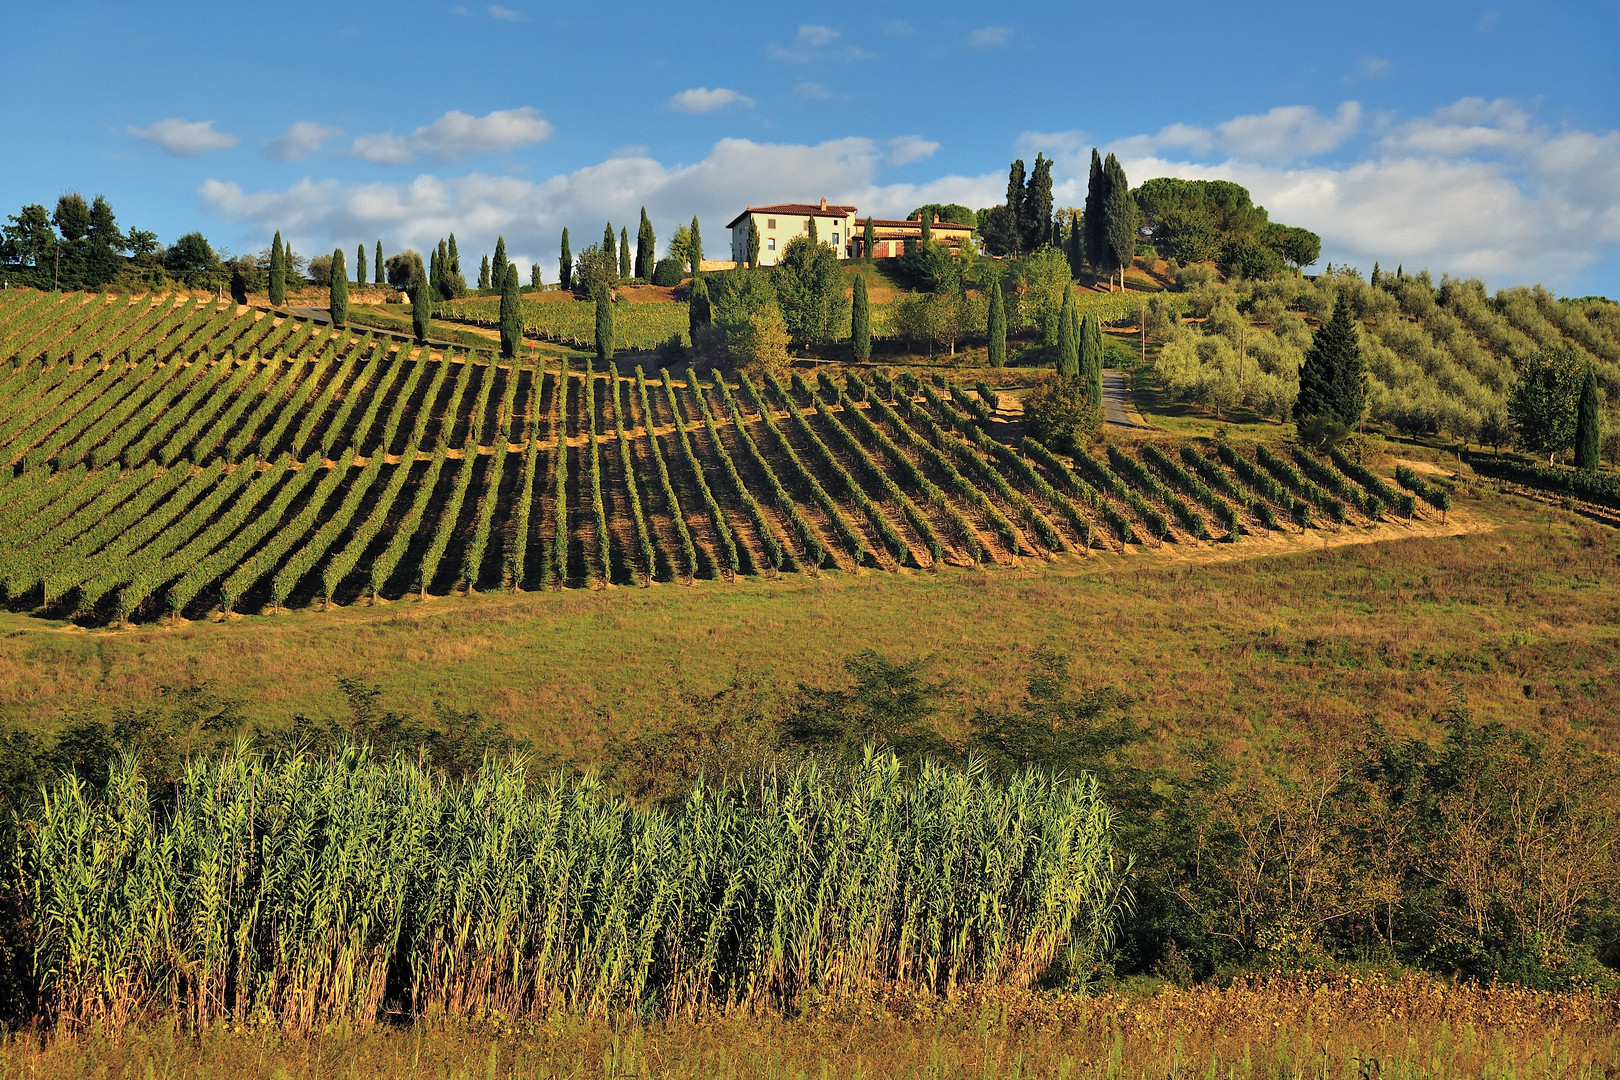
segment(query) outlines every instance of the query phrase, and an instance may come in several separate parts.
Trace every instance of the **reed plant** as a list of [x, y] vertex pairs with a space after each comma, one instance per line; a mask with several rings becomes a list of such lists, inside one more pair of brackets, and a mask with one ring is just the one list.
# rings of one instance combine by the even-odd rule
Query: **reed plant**
[[1054, 779], [1033, 771], [1000, 778], [977, 766], [909, 765], [871, 748], [853, 765], [765, 769], [745, 785], [696, 785], [678, 805], [641, 808], [610, 796], [595, 777], [532, 776], [521, 761], [487, 758], [481, 770], [458, 780], [403, 755], [384, 759], [353, 745], [325, 756], [237, 751], [190, 762], [171, 784], [151, 784], [133, 758], [114, 763], [102, 788], [68, 775], [51, 784], [20, 834], [16, 866], [42, 1020], [112, 1029], [164, 1014], [202, 1025], [224, 1019], [277, 1024], [296, 1032], [398, 1014], [533, 1015], [560, 1008], [588, 1015], [684, 1016], [718, 1010], [794, 1007], [895, 985], [944, 995], [976, 985], [1029, 986], [1055, 968], [1080, 973], [1109, 945], [1123, 891], [1114, 861], [1111, 816], [1093, 778]]

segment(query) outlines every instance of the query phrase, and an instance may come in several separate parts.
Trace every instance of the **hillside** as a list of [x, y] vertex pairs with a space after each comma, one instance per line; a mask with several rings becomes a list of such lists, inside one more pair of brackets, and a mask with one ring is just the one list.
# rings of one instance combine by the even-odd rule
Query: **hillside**
[[1090, 551], [1191, 550], [1254, 536], [1301, 537], [1308, 531], [1376, 533], [1387, 521], [1444, 521], [1445, 492], [1422, 487], [1435, 506], [1395, 489], [1388, 476], [1286, 449], [1119, 444], [1063, 459], [1022, 438], [1016, 403], [989, 390], [882, 377], [754, 382], [707, 376], [606, 372], [496, 364], [488, 353], [443, 352], [224, 304], [13, 292], [0, 305], [0, 353], [10, 362], [0, 389], [0, 463], [9, 467], [0, 490], [0, 579], [8, 604], [100, 623], [482, 589], [620, 585], [761, 573], [916, 569], [1059, 559]]

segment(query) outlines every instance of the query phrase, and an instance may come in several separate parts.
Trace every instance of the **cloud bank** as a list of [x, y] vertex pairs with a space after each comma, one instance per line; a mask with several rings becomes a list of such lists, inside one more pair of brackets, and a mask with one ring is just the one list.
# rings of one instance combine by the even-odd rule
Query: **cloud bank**
[[[1276, 220], [1307, 227], [1323, 235], [1323, 260], [1371, 268], [1373, 261], [1483, 277], [1495, 285], [1538, 279], [1556, 287], [1620, 249], [1620, 133], [1558, 129], [1537, 123], [1531, 110], [1515, 102], [1465, 99], [1418, 118], [1368, 117], [1354, 100], [1327, 112], [1291, 105], [1207, 126], [1176, 124], [1101, 147], [1118, 154], [1133, 184], [1159, 175], [1229, 179], [1245, 185]], [[878, 139], [852, 136], [811, 145], [723, 138], [697, 163], [666, 165], [638, 147], [570, 173], [534, 180], [475, 173], [451, 177], [425, 172], [409, 181], [365, 184], [307, 179], [283, 191], [250, 191], [230, 180], [211, 180], [201, 189], [205, 202], [230, 219], [267, 234], [277, 227], [311, 250], [383, 236], [385, 246], [424, 249], [452, 230], [469, 250], [491, 246], [500, 233], [516, 257], [539, 259], [550, 272], [563, 225], [590, 235], [606, 220], [620, 221], [646, 205], [662, 238], [696, 213], [721, 244], [720, 227], [745, 205], [825, 197], [879, 216], [899, 216], [926, 202], [956, 202], [980, 208], [1004, 199], [1006, 172], [942, 176], [919, 183], [892, 183], [884, 171], [931, 158], [939, 145], [917, 134]], [[1027, 161], [1040, 149], [1055, 157], [1054, 195], [1057, 205], [1082, 205], [1092, 141], [1080, 132], [1027, 132], [1015, 144]], [[455, 155], [512, 143], [475, 126], [441, 121], [408, 137], [372, 136], [371, 154], [407, 162], [420, 153]]]

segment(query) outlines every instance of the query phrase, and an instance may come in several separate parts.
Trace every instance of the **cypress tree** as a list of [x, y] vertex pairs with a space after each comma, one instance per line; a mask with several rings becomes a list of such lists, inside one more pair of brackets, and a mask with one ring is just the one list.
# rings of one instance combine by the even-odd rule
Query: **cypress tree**
[[453, 232], [449, 234], [447, 251], [448, 257], [448, 271], [450, 275], [456, 275], [461, 273], [459, 258], [455, 236]]
[[271, 250], [268, 289], [271, 306], [281, 306], [285, 299], [285, 256], [279, 231], [274, 236]]
[[1366, 368], [1347, 291], [1340, 291], [1331, 318], [1316, 330], [1300, 371], [1298, 396], [1293, 408], [1294, 419], [1301, 424], [1314, 420], [1325, 420], [1350, 429], [1359, 423], [1365, 403]]
[[869, 261], [875, 257], [876, 234], [873, 218], [869, 215], [865, 223], [862, 242], [863, 252], [863, 257]]
[[1010, 230], [1013, 248], [1012, 255], [1016, 256], [1021, 253], [1023, 231], [1021, 225], [1021, 215], [1024, 207], [1025, 179], [1025, 165], [1021, 158], [1011, 163], [1006, 194], [1007, 223]]
[[691, 290], [689, 306], [689, 338], [695, 349], [699, 338], [699, 331], [712, 323], [712, 306], [706, 282], [703, 278], [697, 276], [694, 280]]
[[379, 286], [386, 284], [385, 266], [382, 246], [379, 238], [376, 242], [375, 251], [374, 283]]
[[635, 258], [634, 277], [646, 280], [651, 280], [654, 264], [655, 236], [648, 216], [644, 206], [642, 206]]
[[538, 262], [531, 262], [530, 279], [530, 284], [532, 289], [539, 290], [543, 288], [543, 283]]
[[1123, 170], [1114, 155], [1110, 154], [1105, 161], [1104, 170], [1107, 177], [1107, 194], [1104, 205], [1107, 256], [1104, 264], [1120, 273], [1120, 289], [1124, 289], [1124, 270], [1130, 266], [1134, 256], [1139, 220], [1139, 213]]
[[631, 258], [627, 232], [626, 228], [621, 227], [619, 241], [618, 258], [619, 276], [621, 280], [627, 280], [631, 278], [632, 274]]
[[602, 247], [607, 259], [607, 263], [610, 273], [615, 271], [618, 265], [617, 241], [611, 226], [611, 222], [608, 222], [605, 227]]
[[522, 343], [522, 317], [518, 275], [515, 266], [508, 263], [501, 281], [501, 294], [499, 316], [501, 355], [510, 360], [517, 355]]
[[503, 288], [505, 269], [508, 264], [508, 258], [504, 241], [504, 236], [498, 236], [496, 245], [490, 267], [490, 287], [497, 288]]
[[702, 253], [702, 246], [698, 218], [694, 215], [690, 228], [690, 254], [692, 274], [695, 278], [701, 271]]
[[595, 346], [597, 359], [603, 361], [611, 360], [615, 350], [614, 333], [614, 315], [611, 294], [606, 285], [599, 285], [595, 293]]
[[1094, 409], [1100, 410], [1102, 401], [1102, 378], [1104, 355], [1104, 348], [1099, 322], [1094, 315], [1087, 315], [1079, 324], [1080, 377], [1086, 382]]
[[485, 290], [492, 289], [490, 267], [490, 259], [487, 254], [482, 258], [478, 281], [478, 290]]
[[329, 292], [329, 313], [334, 326], [340, 328], [346, 326], [347, 317], [349, 285], [344, 254], [341, 248], [334, 251], [332, 258]]
[[1082, 216], [1076, 212], [1071, 218], [1070, 227], [1064, 247], [1065, 252], [1069, 262], [1072, 276], [1077, 279], [1080, 275], [1084, 261], [1084, 242], [1082, 230]]
[[750, 217], [747, 245], [747, 259], [749, 267], [758, 267], [761, 240], [756, 220]]
[[1052, 205], [1051, 161], [1039, 153], [1023, 194], [1019, 214], [1022, 250], [1026, 253], [1033, 252], [1050, 240]]
[[814, 217], [807, 220], [807, 234], [810, 240], [814, 241], [818, 241], [818, 229]]
[[1096, 148], [1092, 149], [1087, 193], [1083, 209], [1083, 255], [1094, 271], [1104, 265], [1107, 247], [1106, 218], [1104, 208], [1108, 193], [1108, 178], [1104, 170], [1102, 160]]
[[925, 210], [920, 214], [920, 240], [919, 249], [925, 253], [932, 241], [932, 214]]
[[988, 312], [988, 344], [989, 364], [994, 367], [1005, 366], [1006, 356], [1007, 320], [999, 276], [993, 280], [989, 297]]
[[1601, 438], [1601, 424], [1599, 408], [1599, 387], [1594, 365], [1588, 362], [1577, 408], [1574, 463], [1577, 469], [1596, 472], [1599, 463]]
[[854, 287], [852, 310], [852, 357], [857, 362], [864, 363], [870, 359], [871, 351], [871, 331], [869, 297], [865, 273], [856, 275]]
[[362, 243], [357, 246], [357, 258], [355, 278], [356, 284], [362, 287], [366, 284], [367, 276], [367, 260], [365, 247]]
[[570, 291], [572, 287], [572, 278], [573, 264], [569, 241], [568, 231], [566, 227], [562, 230], [559, 264], [559, 288], [564, 291]]
[[1080, 376], [1079, 336], [1079, 326], [1072, 287], [1065, 285], [1063, 304], [1059, 315], [1057, 371], [1061, 377], [1076, 378]]
[[430, 320], [430, 283], [420, 276], [416, 276], [412, 281], [409, 287], [412, 303], [412, 319], [414, 336], [418, 344], [426, 343]]

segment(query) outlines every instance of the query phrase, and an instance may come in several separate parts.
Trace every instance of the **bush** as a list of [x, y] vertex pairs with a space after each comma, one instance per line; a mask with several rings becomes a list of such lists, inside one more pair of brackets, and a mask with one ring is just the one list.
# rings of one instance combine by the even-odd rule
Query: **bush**
[[662, 287], [673, 287], [679, 284], [684, 277], [682, 263], [677, 259], [670, 257], [665, 257], [657, 262], [652, 278], [652, 284]]
[[1024, 399], [1024, 414], [1037, 439], [1048, 447], [1066, 451], [1083, 444], [1097, 431], [1097, 411], [1090, 399], [1087, 386], [1082, 379], [1057, 377], [1038, 385]]

